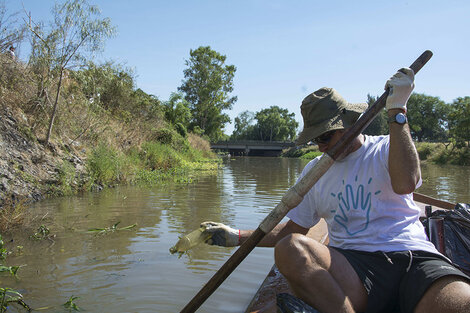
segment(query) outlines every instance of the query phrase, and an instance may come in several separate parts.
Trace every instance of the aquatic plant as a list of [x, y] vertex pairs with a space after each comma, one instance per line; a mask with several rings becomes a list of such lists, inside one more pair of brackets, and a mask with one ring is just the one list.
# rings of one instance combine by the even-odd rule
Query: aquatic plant
[[22, 266], [6, 266], [0, 265], [0, 273], [5, 272], [9, 272], [12, 276], [16, 277], [16, 276], [18, 269]]
[[16, 303], [20, 305], [28, 311], [26, 312], [30, 312], [32, 311], [31, 307], [30, 307], [24, 302], [22, 294], [17, 291], [10, 288], [0, 288], [0, 313], [6, 312], [9, 303]]
[[41, 225], [34, 234], [30, 236], [30, 239], [36, 240], [51, 239], [50, 232], [49, 228], [47, 226], [43, 225]]
[[80, 297], [77, 297], [72, 295], [69, 299], [68, 301], [63, 304], [64, 308], [66, 308], [69, 312], [76, 311], [80, 311], [80, 309], [74, 301]]
[[106, 234], [117, 231], [125, 230], [129, 230], [137, 226], [137, 224], [133, 224], [125, 227], [118, 228], [117, 225], [121, 223], [119, 222], [116, 223], [109, 227], [101, 228], [92, 228], [87, 231], [89, 232], [96, 233], [96, 235], [101, 235]]

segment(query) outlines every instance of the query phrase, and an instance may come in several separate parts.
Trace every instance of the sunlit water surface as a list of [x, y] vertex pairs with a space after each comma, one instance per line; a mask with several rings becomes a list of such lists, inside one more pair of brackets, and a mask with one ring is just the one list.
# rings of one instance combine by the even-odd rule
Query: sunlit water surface
[[[6, 238], [8, 249], [13, 252], [7, 259], [7, 265], [25, 265], [19, 270], [17, 280], [4, 275], [0, 276], [0, 287], [9, 287], [20, 291], [29, 305], [34, 308], [41, 308], [46, 312], [64, 312], [62, 305], [72, 296], [80, 297], [74, 301], [82, 310], [90, 312], [179, 312], [235, 250], [228, 248], [201, 245], [186, 255], [180, 256], [169, 254], [169, 248], [177, 242], [179, 236], [197, 228], [202, 221], [211, 220], [242, 228], [256, 228], [262, 220], [279, 201], [290, 186], [294, 184], [306, 161], [295, 159], [269, 158], [237, 158], [226, 160], [217, 175], [201, 177], [196, 183], [185, 185], [168, 185], [149, 188], [135, 187], [123, 187], [72, 197], [48, 200], [37, 203], [33, 208], [37, 223], [46, 225], [54, 237], [36, 242], [28, 238], [36, 229], [26, 229]], [[273, 250], [268, 248], [256, 248], [205, 303], [198, 312], [243, 312], [266, 275], [273, 263]], [[449, 201], [470, 202], [470, 167], [441, 167], [429, 165], [423, 167], [424, 184], [419, 191], [423, 193]], [[120, 227], [137, 224], [133, 230], [123, 230], [101, 235], [87, 233], [87, 229], [108, 227], [118, 222]], [[19, 252], [17, 246], [23, 247]]]

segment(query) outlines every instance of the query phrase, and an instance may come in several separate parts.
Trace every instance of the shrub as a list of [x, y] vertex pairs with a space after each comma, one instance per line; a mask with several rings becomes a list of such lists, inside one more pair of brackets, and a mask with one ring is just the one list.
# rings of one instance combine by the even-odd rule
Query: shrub
[[[421, 143], [416, 145], [417, 150], [420, 160], [425, 160], [430, 156], [433, 151], [433, 147], [431, 144], [427, 143]], [[435, 150], [435, 146], [434, 144], [434, 148]]]
[[187, 130], [185, 126], [181, 123], [177, 123], [176, 125], [175, 123], [175, 130], [184, 138], [188, 137], [187, 136]]
[[155, 130], [152, 135], [150, 140], [155, 141], [165, 145], [169, 145], [174, 149], [180, 151], [186, 150], [189, 146], [188, 143], [176, 130], [168, 128], [160, 128], [156, 130]]
[[118, 153], [114, 148], [108, 147], [104, 144], [99, 144], [97, 148], [93, 149], [87, 160], [87, 166], [90, 176], [94, 182], [102, 185], [111, 184], [119, 182], [121, 177], [120, 173], [121, 165], [123, 162], [122, 158], [119, 157]]
[[75, 167], [67, 160], [63, 160], [62, 164], [58, 167], [58, 171], [57, 176], [58, 184], [56, 192], [57, 192], [62, 195], [69, 195], [73, 194], [73, 189], [75, 182]]
[[215, 154], [212, 152], [209, 141], [192, 133], [188, 133], [188, 141], [191, 153], [193, 153], [196, 160], [199, 160], [198, 157], [199, 156], [203, 158], [215, 158]]
[[314, 145], [315, 146], [311, 145], [310, 146], [306, 146], [301, 148], [295, 147], [291, 148], [287, 150], [283, 151], [282, 156], [285, 157], [299, 158], [308, 159], [312, 159], [322, 154], [318, 149], [318, 146]]
[[183, 161], [176, 151], [169, 146], [156, 142], [147, 142], [142, 145], [140, 155], [141, 159], [143, 160], [147, 167], [153, 170], [160, 169], [167, 169], [177, 167], [182, 165]]
[[313, 159], [317, 157], [318, 156], [322, 155], [322, 152], [318, 151], [311, 151], [305, 154], [300, 157], [302, 159]]

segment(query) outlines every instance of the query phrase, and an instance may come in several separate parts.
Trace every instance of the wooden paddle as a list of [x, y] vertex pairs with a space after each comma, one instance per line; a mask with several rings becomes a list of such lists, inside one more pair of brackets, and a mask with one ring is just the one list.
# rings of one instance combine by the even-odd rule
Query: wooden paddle
[[426, 204], [434, 206], [445, 209], [447, 209], [451, 210], [455, 208], [456, 204], [449, 202], [430, 197], [426, 195], [415, 192], [413, 194], [413, 200]]
[[[342, 137], [307, 173], [300, 181], [288, 190], [279, 203], [261, 223], [253, 233], [223, 265], [183, 309], [181, 313], [191, 312], [195, 312], [204, 302], [222, 283], [245, 258], [257, 245], [262, 239], [269, 232], [283, 219], [287, 212], [299, 204], [302, 200], [304, 196], [329, 168], [334, 162], [349, 146], [355, 137], [361, 133], [384, 107], [389, 92], [387, 89], [375, 102], [358, 120], [355, 124], [344, 133]], [[416, 74], [429, 60], [432, 56], [432, 52], [427, 50], [416, 59], [410, 67]]]

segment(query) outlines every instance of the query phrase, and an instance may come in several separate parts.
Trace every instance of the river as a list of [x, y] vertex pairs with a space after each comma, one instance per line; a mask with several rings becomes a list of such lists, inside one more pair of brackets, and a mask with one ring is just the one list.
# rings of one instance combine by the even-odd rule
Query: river
[[[9, 287], [21, 292], [27, 304], [36, 309], [42, 308], [44, 312], [64, 312], [62, 305], [72, 296], [79, 297], [73, 301], [82, 309], [89, 312], [178, 312], [200, 289], [236, 249], [202, 245], [180, 257], [169, 254], [169, 248], [177, 242], [179, 236], [197, 228], [201, 222], [211, 220], [242, 228], [256, 228], [260, 222], [280, 200], [288, 188], [294, 184], [306, 161], [298, 159], [245, 157], [226, 160], [217, 175], [200, 177], [196, 183], [168, 185], [151, 187], [120, 187], [96, 193], [88, 193], [78, 196], [45, 200], [34, 204], [32, 209], [35, 219], [31, 225], [45, 225], [50, 231], [49, 238], [34, 241], [28, 237], [37, 230], [29, 226], [5, 238], [7, 248], [13, 253], [6, 259], [6, 265], [22, 265], [16, 279], [5, 275], [0, 276], [0, 287]], [[273, 250], [269, 248], [256, 248], [206, 302], [197, 312], [243, 312], [273, 263]], [[470, 167], [423, 165], [423, 185], [418, 192], [453, 202], [470, 202]], [[136, 228], [100, 234], [87, 232], [88, 229], [109, 227], [119, 222], [118, 228], [136, 224]]]

